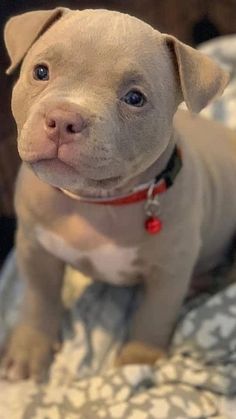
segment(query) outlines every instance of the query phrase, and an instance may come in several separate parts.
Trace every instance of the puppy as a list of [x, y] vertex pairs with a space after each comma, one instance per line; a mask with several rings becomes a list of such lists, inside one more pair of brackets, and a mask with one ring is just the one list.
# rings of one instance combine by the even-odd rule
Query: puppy
[[[63, 7], [52, 10], [31, 12], [10, 19], [5, 28], [5, 42], [11, 59], [10, 74], [21, 64], [20, 76], [13, 90], [12, 108], [18, 131], [18, 150], [23, 162], [17, 179], [15, 203], [18, 220], [16, 247], [19, 270], [26, 287], [19, 323], [10, 337], [3, 363], [8, 378], [17, 379], [32, 377], [38, 379], [49, 364], [58, 338], [62, 312], [61, 291], [65, 264], [69, 264], [95, 279], [109, 282], [115, 285], [130, 285], [141, 281], [144, 286], [143, 299], [131, 322], [130, 339], [118, 357], [119, 363], [136, 362], [152, 362], [160, 352], [166, 350], [180, 307], [186, 294], [191, 277], [213, 268], [223, 260], [235, 232], [236, 222], [236, 196], [234, 192], [236, 175], [236, 139], [234, 134], [218, 124], [190, 115], [198, 112], [223, 91], [229, 77], [208, 58], [169, 35], [162, 34], [140, 20], [124, 14], [103, 10], [72, 11]], [[178, 105], [184, 100], [190, 112], [177, 111]]]

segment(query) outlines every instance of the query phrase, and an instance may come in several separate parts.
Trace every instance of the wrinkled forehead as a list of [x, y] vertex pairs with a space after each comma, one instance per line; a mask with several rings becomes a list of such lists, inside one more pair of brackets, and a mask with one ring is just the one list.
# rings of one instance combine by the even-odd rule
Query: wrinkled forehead
[[100, 69], [103, 73], [112, 71], [118, 74], [126, 73], [134, 71], [152, 71], [152, 67], [156, 65], [156, 60], [155, 53], [158, 48], [158, 44], [163, 45], [162, 36], [149, 25], [131, 16], [117, 12], [101, 10], [88, 10], [84, 11], [77, 11], [71, 12], [49, 29], [32, 48], [31, 57], [39, 61], [47, 59], [57, 63], [61, 63], [72, 70], [76, 68], [87, 73], [97, 70], [98, 75]]
[[96, 50], [100, 53], [118, 52], [122, 47], [129, 49], [129, 53], [137, 53], [141, 47], [140, 42], [147, 43], [153, 40], [155, 32], [151, 26], [131, 16], [117, 12], [102, 10], [86, 10], [82, 11], [76, 11], [72, 12], [67, 15], [51, 29], [51, 33], [52, 37], [57, 36], [65, 37], [70, 46], [74, 48], [83, 46], [88, 47], [95, 52]]

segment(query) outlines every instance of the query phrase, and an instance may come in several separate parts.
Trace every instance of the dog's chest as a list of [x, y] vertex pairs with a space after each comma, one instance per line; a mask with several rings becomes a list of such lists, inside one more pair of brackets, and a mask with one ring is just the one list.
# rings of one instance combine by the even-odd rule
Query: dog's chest
[[67, 263], [71, 265], [92, 278], [116, 284], [132, 284], [137, 282], [139, 276], [136, 266], [138, 265], [137, 248], [132, 247], [122, 247], [112, 242], [107, 242], [89, 250], [82, 250], [78, 247], [73, 246], [66, 241], [63, 237], [41, 226], [36, 226], [36, 232], [37, 238], [40, 243], [46, 250]]

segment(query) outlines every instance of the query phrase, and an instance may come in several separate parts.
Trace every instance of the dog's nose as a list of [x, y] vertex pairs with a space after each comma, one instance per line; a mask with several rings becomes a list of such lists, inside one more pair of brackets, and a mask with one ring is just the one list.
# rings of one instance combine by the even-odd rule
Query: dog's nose
[[46, 115], [45, 120], [45, 130], [48, 137], [53, 141], [62, 143], [66, 143], [74, 140], [77, 136], [77, 134], [81, 133], [85, 127], [85, 121], [79, 113], [58, 109], [54, 109]]

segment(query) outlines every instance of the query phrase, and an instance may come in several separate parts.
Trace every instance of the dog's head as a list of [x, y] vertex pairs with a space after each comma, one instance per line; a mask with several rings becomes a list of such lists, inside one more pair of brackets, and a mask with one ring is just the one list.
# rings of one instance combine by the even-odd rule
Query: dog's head
[[180, 102], [184, 100], [191, 111], [198, 112], [225, 87], [228, 77], [211, 60], [195, 50], [183, 44], [173, 37], [162, 34], [140, 20], [121, 13], [101, 10], [72, 11], [61, 7], [53, 10], [30, 12], [10, 19], [5, 28], [5, 41], [12, 63], [7, 73], [11, 72], [22, 62], [20, 77], [13, 90], [12, 107], [18, 130], [18, 148], [22, 160], [28, 163], [40, 178], [50, 184], [77, 193], [83, 191], [89, 192], [120, 187], [150, 167], [164, 151], [171, 137], [173, 116]]

